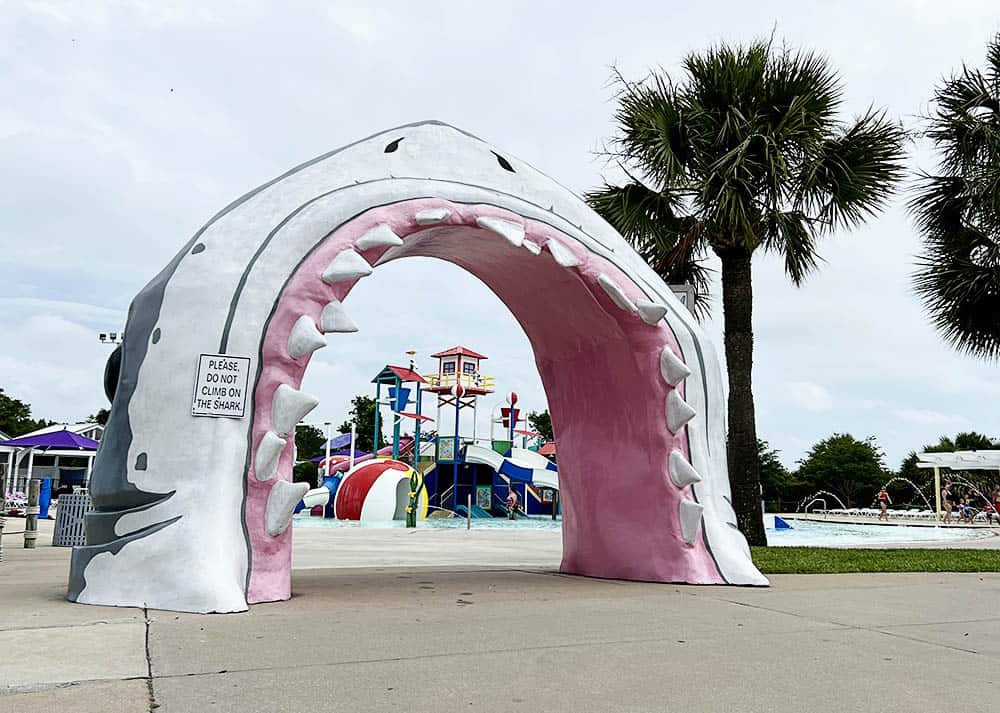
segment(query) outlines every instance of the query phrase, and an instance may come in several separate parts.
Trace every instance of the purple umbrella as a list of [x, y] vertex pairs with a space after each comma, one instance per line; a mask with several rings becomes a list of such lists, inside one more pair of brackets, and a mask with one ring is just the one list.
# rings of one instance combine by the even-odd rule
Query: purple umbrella
[[33, 448], [44, 451], [49, 450], [73, 450], [96, 451], [99, 446], [99, 442], [66, 429], [47, 433], [24, 436], [0, 442], [0, 446], [4, 446], [20, 448]]

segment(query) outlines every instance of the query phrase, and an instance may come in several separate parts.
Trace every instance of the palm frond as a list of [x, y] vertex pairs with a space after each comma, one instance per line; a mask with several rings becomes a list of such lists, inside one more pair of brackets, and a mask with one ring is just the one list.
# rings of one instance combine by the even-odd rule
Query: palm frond
[[917, 260], [912, 284], [939, 333], [960, 352], [992, 359], [1000, 359], [1000, 80], [1000, 34], [990, 45], [985, 72], [966, 66], [935, 89], [933, 113], [925, 119], [925, 135], [933, 141], [941, 161], [935, 174], [923, 174], [917, 183], [908, 207], [923, 238], [923, 249]]
[[634, 180], [623, 186], [614, 186], [606, 183], [602, 188], [586, 193], [585, 198], [590, 206], [630, 242], [643, 259], [669, 284], [691, 283], [695, 289], [694, 313], [700, 319], [707, 315], [709, 309], [708, 292], [710, 270], [704, 266], [703, 259], [707, 251], [699, 224], [691, 217], [678, 217], [675, 213], [676, 200], [672, 197], [652, 190], [641, 183]]
[[842, 132], [825, 139], [816, 153], [804, 162], [793, 192], [793, 201], [796, 206], [815, 216], [826, 231], [854, 227], [882, 209], [904, 175], [903, 155], [907, 136], [901, 125], [888, 119], [885, 114], [870, 109]]
[[634, 162], [645, 175], [660, 185], [671, 185], [684, 173], [686, 164], [689, 159], [684, 110], [675, 87], [667, 75], [654, 75], [641, 82], [629, 82], [616, 73], [619, 87], [618, 106], [614, 117], [620, 132], [613, 142], [617, 149], [616, 156]]
[[783, 255], [786, 273], [796, 286], [801, 285], [807, 275], [816, 268], [820, 259], [817, 250], [814, 230], [808, 217], [800, 211], [775, 212], [768, 216], [769, 223], [764, 232], [770, 238], [764, 245], [765, 250]]

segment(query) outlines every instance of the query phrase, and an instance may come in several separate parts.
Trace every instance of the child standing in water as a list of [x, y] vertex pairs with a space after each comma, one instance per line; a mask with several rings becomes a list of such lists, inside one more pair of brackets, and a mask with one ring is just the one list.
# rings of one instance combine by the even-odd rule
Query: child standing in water
[[509, 520], [517, 520], [518, 504], [518, 496], [513, 487], [510, 487], [506, 502], [507, 511]]

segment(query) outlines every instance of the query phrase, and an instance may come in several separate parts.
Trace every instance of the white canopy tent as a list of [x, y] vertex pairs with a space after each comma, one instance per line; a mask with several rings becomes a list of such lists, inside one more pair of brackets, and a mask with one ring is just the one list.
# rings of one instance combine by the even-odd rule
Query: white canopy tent
[[977, 451], [961, 451], [934, 453], [923, 453], [918, 456], [918, 468], [933, 469], [935, 478], [935, 497], [936, 519], [941, 520], [941, 479], [940, 472], [941, 468], [959, 471], [966, 470], [996, 470], [1000, 474], [1000, 450], [981, 450]]

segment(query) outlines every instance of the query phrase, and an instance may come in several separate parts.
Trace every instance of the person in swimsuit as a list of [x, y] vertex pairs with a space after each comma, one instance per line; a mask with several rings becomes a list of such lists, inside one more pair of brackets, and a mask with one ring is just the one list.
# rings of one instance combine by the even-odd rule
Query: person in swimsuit
[[878, 495], [878, 501], [881, 512], [878, 517], [879, 520], [888, 520], [887, 508], [891, 504], [891, 500], [885, 488], [882, 488]]
[[506, 500], [506, 504], [508, 516], [509, 519], [513, 520], [517, 520], [518, 504], [518, 496], [513, 487], [510, 487], [508, 496]]
[[951, 482], [946, 481], [941, 491], [941, 501], [945, 511], [945, 515], [943, 522], [947, 524], [951, 524], [951, 518], [953, 506], [953, 497], [951, 490]]

